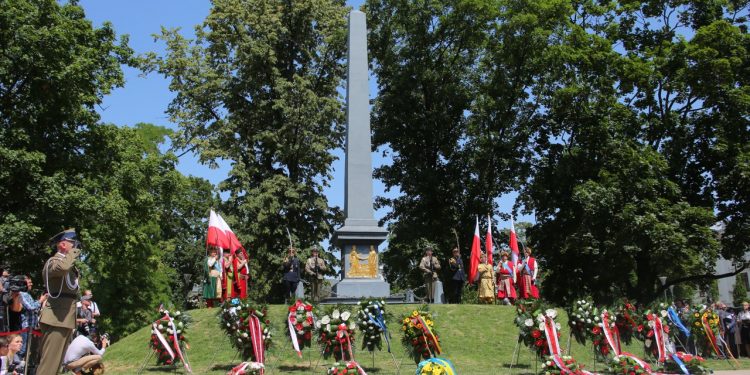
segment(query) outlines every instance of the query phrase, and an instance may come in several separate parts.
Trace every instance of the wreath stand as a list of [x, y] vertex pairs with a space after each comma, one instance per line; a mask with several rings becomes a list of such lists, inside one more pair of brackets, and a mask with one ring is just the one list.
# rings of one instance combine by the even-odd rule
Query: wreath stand
[[[513, 351], [509, 371], [510, 369], [510, 374], [514, 374], [513, 367], [514, 365], [518, 365], [518, 361], [520, 356], [522, 336], [519, 334], [516, 344]], [[534, 359], [534, 374], [538, 373], [539, 356], [534, 353], [529, 348], [529, 351], [532, 355]]]

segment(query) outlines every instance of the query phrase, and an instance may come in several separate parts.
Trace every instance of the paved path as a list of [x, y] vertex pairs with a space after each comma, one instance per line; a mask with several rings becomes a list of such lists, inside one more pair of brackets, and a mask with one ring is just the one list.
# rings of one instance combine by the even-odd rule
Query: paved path
[[744, 369], [746, 370], [719, 370], [714, 372], [715, 375], [746, 375], [750, 374], [750, 370]]

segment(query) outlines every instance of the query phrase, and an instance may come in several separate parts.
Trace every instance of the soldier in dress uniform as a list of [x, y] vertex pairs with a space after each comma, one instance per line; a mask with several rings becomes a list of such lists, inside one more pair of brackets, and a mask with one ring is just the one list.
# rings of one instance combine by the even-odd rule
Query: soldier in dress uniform
[[293, 302], [294, 300], [297, 287], [300, 280], [300, 261], [296, 254], [296, 248], [290, 247], [287, 255], [283, 260], [283, 279], [286, 293], [285, 297], [286, 303], [290, 297]]
[[450, 282], [450, 289], [451, 303], [457, 304], [461, 302], [462, 296], [462, 291], [467, 277], [464, 268], [463, 262], [461, 258], [459, 248], [455, 246], [452, 251], [452, 256], [449, 261], [449, 264], [452, 275]]
[[420, 262], [419, 267], [423, 275], [427, 291], [427, 303], [434, 303], [434, 289], [435, 283], [438, 279], [438, 275], [437, 271], [439, 271], [441, 266], [437, 258], [433, 256], [432, 247], [428, 246], [425, 250], [424, 255]]
[[311, 298], [313, 302], [319, 302], [319, 289], [324, 277], [324, 273], [328, 270], [324, 259], [319, 257], [319, 250], [317, 247], [313, 247], [311, 257], [307, 259], [305, 266], [305, 273], [309, 276], [311, 285]]
[[36, 374], [45, 375], [58, 374], [76, 322], [76, 302], [79, 296], [78, 271], [73, 264], [80, 253], [76, 234], [74, 229], [69, 229], [56, 235], [50, 239], [50, 244], [58, 251], [46, 262], [42, 272], [49, 297], [40, 314], [40, 325], [43, 336], [41, 344], [41, 358]]

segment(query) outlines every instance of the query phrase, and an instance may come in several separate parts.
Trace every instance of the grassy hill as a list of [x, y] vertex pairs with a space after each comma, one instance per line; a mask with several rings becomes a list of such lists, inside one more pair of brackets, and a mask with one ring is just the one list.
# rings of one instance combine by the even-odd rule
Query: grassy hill
[[[463, 305], [433, 305], [431, 307], [444, 351], [443, 357], [451, 359], [460, 375], [511, 374], [509, 367], [518, 332], [513, 323], [516, 311], [509, 306]], [[187, 334], [190, 343], [189, 360], [195, 374], [224, 374], [240, 361], [225, 335], [218, 329], [217, 308], [190, 311], [194, 321]], [[323, 361], [316, 349], [303, 351], [304, 359], [299, 359], [293, 351], [283, 326], [286, 316], [286, 306], [274, 305], [268, 308], [275, 334], [274, 345], [267, 353], [267, 374], [324, 374], [326, 366], [333, 361]], [[146, 327], [120, 340], [106, 350], [105, 359], [108, 374], [137, 374], [149, 353], [148, 345], [150, 330]], [[356, 351], [355, 358], [369, 373], [375, 375], [398, 374], [413, 374], [417, 367], [406, 355], [400, 343], [400, 326], [395, 320], [388, 325], [393, 337], [392, 347], [393, 357], [386, 351], [376, 352], [374, 359], [367, 351]], [[595, 364], [590, 346], [584, 347], [572, 341], [571, 354], [589, 370], [605, 370], [602, 363]], [[530, 374], [535, 372], [535, 361], [530, 351], [522, 346], [517, 366], [512, 371], [516, 374]], [[418, 307], [417, 305], [389, 305], [389, 310], [397, 317]], [[568, 340], [567, 317], [563, 312], [557, 319], [563, 325], [561, 346], [565, 347]], [[154, 367], [155, 361], [152, 357], [142, 373], [162, 373], [170, 369]], [[711, 360], [708, 365], [714, 369], [732, 369], [728, 361]], [[635, 345], [626, 349], [630, 352], [640, 356], [644, 351]], [[742, 359], [741, 368], [750, 369], [750, 360]], [[175, 371], [182, 373], [184, 369], [180, 368]], [[361, 342], [355, 344], [358, 350]]]

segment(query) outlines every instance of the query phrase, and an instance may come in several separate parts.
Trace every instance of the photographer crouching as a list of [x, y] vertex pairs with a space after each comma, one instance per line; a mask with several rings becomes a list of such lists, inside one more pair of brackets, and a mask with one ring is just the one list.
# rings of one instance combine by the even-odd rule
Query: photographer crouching
[[[102, 362], [102, 358], [106, 348], [109, 344], [109, 340], [107, 334], [103, 335], [99, 339], [97, 333], [93, 332], [90, 338], [84, 335], [80, 335], [74, 339], [67, 349], [64, 359], [64, 365], [66, 369], [72, 371], [75, 375], [89, 374], [98, 375], [104, 373], [104, 368]], [[95, 341], [101, 341], [101, 350], [96, 346]]]

